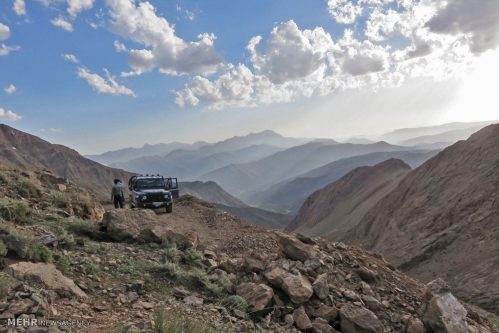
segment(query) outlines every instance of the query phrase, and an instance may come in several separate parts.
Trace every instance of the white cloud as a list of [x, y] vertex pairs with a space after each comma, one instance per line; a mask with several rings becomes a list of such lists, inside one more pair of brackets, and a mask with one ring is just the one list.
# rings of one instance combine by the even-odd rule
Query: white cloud
[[13, 4], [13, 9], [15, 13], [19, 16], [23, 16], [26, 15], [26, 8], [25, 1], [23, 0], [15, 0]]
[[39, 131], [44, 132], [56, 133], [60, 133], [64, 132], [64, 129], [62, 128], [56, 128], [53, 127], [49, 128], [43, 128]]
[[312, 74], [317, 71], [324, 69], [326, 58], [326, 53], [332, 49], [333, 43], [330, 35], [321, 28], [316, 28], [313, 30], [300, 30], [293, 20], [274, 26], [269, 38], [265, 44], [265, 50], [262, 54], [257, 51], [257, 46], [260, 44], [262, 37], [258, 36], [251, 39], [247, 48], [250, 53], [252, 63], [257, 72], [264, 75], [269, 78], [271, 82], [278, 84], [293, 80], [300, 79]]
[[11, 122], [17, 121], [22, 119], [22, 116], [19, 115], [9, 110], [5, 110], [4, 108], [0, 107], [0, 119], [7, 121], [13, 121]]
[[10, 33], [11, 35], [10, 29], [8, 26], [1, 23], [0, 24], [0, 41], [4, 41], [10, 38]]
[[128, 50], [127, 48], [122, 42], [115, 40], [113, 44], [114, 44], [115, 50], [118, 52], [127, 52]]
[[80, 62], [78, 58], [75, 55], [71, 54], [63, 54], [62, 56], [64, 60], [77, 64]]
[[13, 51], [17, 51], [21, 49], [20, 48], [19, 46], [9, 46], [2, 43], [1, 45], [0, 43], [0, 56], [5, 56], [9, 54], [9, 53]]
[[174, 27], [164, 17], [158, 16], [153, 5], [147, 1], [123, 0], [105, 0], [110, 9], [111, 30], [122, 37], [143, 45], [145, 49], [133, 49], [129, 51], [130, 65], [133, 71], [124, 75], [139, 75], [157, 68], [164, 73], [172, 75], [191, 73], [198, 73], [205, 74], [215, 72], [224, 67], [222, 59], [215, 49], [214, 44], [216, 37], [212, 34], [200, 34], [196, 42], [187, 42], [176, 35]]
[[66, 31], [71, 32], [73, 31], [73, 27], [71, 23], [63, 18], [64, 17], [59, 17], [50, 21], [52, 25], [53, 25], [62, 29]]
[[73, 18], [74, 18], [81, 12], [92, 8], [94, 3], [94, 0], [67, 0], [68, 7], [67, 10], [68, 14]]
[[79, 67], [77, 73], [79, 77], [85, 79], [90, 86], [96, 91], [100, 94], [101, 93], [113, 95], [119, 95], [130, 96], [135, 97], [135, 93], [130, 89], [124, 86], [117, 83], [116, 78], [111, 75], [110, 74], [107, 69], [103, 69], [107, 78], [104, 78], [97, 74], [90, 72], [87, 68]]
[[349, 0], [328, 0], [328, 8], [331, 15], [338, 23], [345, 24], [351, 24], [355, 22], [358, 16], [362, 15], [362, 6]]
[[11, 95], [15, 93], [17, 89], [13, 84], [10, 84], [8, 87], [4, 88], [4, 91], [9, 95]]
[[449, 0], [445, 7], [441, 8], [437, 13], [427, 24], [431, 31], [438, 33], [448, 34], [453, 35], [464, 34], [470, 37], [470, 47], [472, 52], [478, 54], [491, 49], [495, 49], [499, 44], [499, 1], [495, 0]]

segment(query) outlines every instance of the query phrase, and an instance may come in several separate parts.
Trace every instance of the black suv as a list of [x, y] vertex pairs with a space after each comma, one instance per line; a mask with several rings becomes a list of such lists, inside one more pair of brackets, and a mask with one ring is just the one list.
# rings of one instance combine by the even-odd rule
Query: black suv
[[166, 212], [171, 213], [173, 209], [173, 198], [178, 196], [178, 186], [176, 178], [165, 178], [159, 175], [138, 175], [130, 178], [128, 185], [130, 192], [130, 202], [132, 208], [155, 208], [166, 207]]

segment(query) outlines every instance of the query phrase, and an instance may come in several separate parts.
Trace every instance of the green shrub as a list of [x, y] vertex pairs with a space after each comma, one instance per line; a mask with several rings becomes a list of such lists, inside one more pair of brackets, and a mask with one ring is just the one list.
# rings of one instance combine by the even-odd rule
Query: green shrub
[[34, 239], [29, 235], [17, 232], [13, 229], [9, 234], [3, 237], [3, 241], [8, 250], [8, 252], [13, 254], [19, 258], [37, 262], [50, 262], [52, 259], [52, 251], [47, 247]]
[[62, 192], [56, 192], [52, 194], [52, 204], [56, 207], [61, 209], [65, 209], [70, 207], [71, 206], [69, 197], [64, 193]]
[[202, 255], [198, 252], [191, 248], [188, 248], [183, 254], [182, 259], [182, 263], [190, 267], [201, 268], [202, 266], [201, 259], [202, 261]]
[[100, 238], [97, 236], [98, 232], [96, 225], [90, 221], [86, 220], [76, 219], [69, 221], [66, 224], [66, 228], [69, 232], [79, 236], [84, 236], [90, 238]]
[[29, 206], [26, 203], [19, 201], [4, 200], [0, 202], [0, 217], [7, 221], [19, 224], [34, 224], [33, 216], [33, 212]]
[[0, 184], [8, 184], [8, 180], [7, 176], [3, 173], [0, 172]]
[[6, 255], [8, 251], [8, 250], [5, 244], [1, 239], [0, 242], [0, 257], [2, 257], [6, 256]]
[[22, 182], [17, 183], [14, 188], [19, 195], [25, 198], [40, 198], [42, 194], [40, 190], [35, 185], [30, 182], [26, 181], [22, 181]]
[[54, 224], [50, 226], [50, 230], [53, 231], [57, 238], [57, 247], [62, 248], [70, 250], [74, 249], [76, 247], [76, 243], [72, 234], [69, 234], [66, 229], [65, 230], [62, 226], [55, 224], [54, 226]]
[[180, 260], [181, 254], [181, 253], [177, 248], [173, 246], [174, 247], [168, 247], [163, 250], [163, 256], [162, 261], [163, 263], [167, 263], [178, 264]]
[[57, 266], [59, 270], [65, 274], [70, 271], [69, 270], [70, 266], [70, 262], [67, 256], [61, 256], [57, 259], [56, 263], [56, 267]]
[[237, 295], [230, 295], [222, 300], [221, 303], [225, 308], [231, 311], [238, 310], [245, 312], [249, 311], [248, 310], [248, 304], [245, 299]]
[[88, 275], [89, 274], [94, 275], [98, 275], [99, 271], [99, 266], [92, 261], [90, 260], [85, 260], [82, 265], [83, 272]]

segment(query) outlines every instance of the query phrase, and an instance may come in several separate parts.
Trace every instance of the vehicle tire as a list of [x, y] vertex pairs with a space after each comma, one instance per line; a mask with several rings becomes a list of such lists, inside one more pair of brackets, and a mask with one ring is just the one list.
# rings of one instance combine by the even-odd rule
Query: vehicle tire
[[173, 209], [173, 203], [169, 203], [171, 204], [166, 205], [166, 213], [172, 213]]

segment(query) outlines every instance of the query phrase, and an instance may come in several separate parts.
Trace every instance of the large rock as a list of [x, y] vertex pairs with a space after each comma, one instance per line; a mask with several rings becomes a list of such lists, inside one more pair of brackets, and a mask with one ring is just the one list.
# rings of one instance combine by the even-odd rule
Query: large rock
[[367, 309], [362, 307], [351, 304], [347, 304], [340, 308], [340, 317], [341, 333], [383, 333], [383, 327], [380, 321], [374, 313]]
[[306, 244], [302, 242], [295, 237], [288, 234], [282, 233], [276, 233], [278, 237], [277, 236], [278, 243], [283, 253], [290, 259], [295, 260], [299, 260], [304, 262], [308, 259], [319, 257], [319, 253], [312, 245]]
[[311, 284], [309, 280], [305, 277], [300, 274], [293, 274], [287, 271], [280, 267], [276, 267], [265, 273], [265, 276], [272, 285], [277, 287], [281, 289], [289, 296], [291, 301], [296, 304], [300, 304], [305, 302], [309, 300], [313, 294], [313, 289]]
[[250, 307], [250, 310], [256, 312], [264, 310], [270, 302], [274, 294], [272, 288], [264, 284], [258, 284], [249, 282], [240, 284], [236, 289], [236, 294], [244, 298]]
[[80, 298], [87, 298], [87, 295], [70, 279], [64, 276], [53, 264], [43, 263], [19, 262], [11, 265], [6, 268], [7, 272], [17, 279], [27, 281], [31, 281], [43, 284], [48, 289], [54, 290], [54, 291], [63, 296], [76, 296]]
[[427, 301], [426, 308], [423, 318], [423, 323], [435, 333], [466, 333], [470, 331], [466, 322], [467, 311], [463, 306], [450, 292], [449, 288], [443, 280], [438, 279], [429, 283], [426, 288], [425, 297]]
[[111, 238], [118, 241], [133, 240], [137, 239], [142, 231], [146, 228], [152, 229], [158, 222], [156, 214], [150, 210], [139, 210], [117, 209], [108, 211], [104, 214], [103, 221], [103, 225]]
[[105, 212], [103, 220], [103, 224], [107, 231], [109, 237], [117, 241], [136, 241], [150, 243], [161, 243], [166, 241], [170, 243], [175, 243], [178, 248], [186, 248], [195, 246], [197, 243], [196, 234], [185, 235], [175, 231], [163, 224], [159, 220], [156, 215], [152, 210], [136, 210], [121, 209]]

